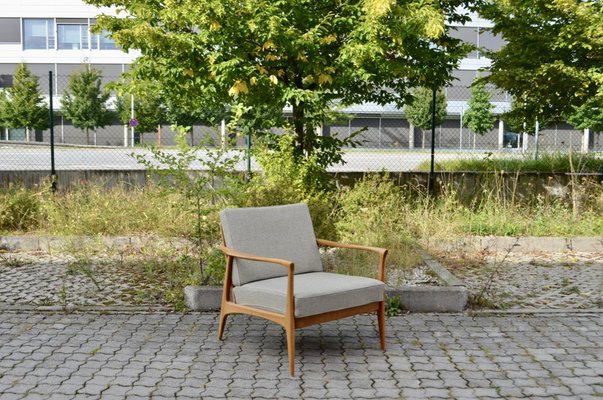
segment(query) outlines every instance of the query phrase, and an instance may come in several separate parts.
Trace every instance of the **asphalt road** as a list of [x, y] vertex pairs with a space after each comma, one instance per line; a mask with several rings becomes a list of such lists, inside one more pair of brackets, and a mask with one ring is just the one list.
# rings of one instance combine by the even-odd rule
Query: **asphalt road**
[[[143, 165], [137, 162], [132, 153], [150, 156], [149, 150], [124, 148], [77, 148], [56, 148], [55, 153], [55, 170], [130, 170], [145, 169]], [[391, 172], [415, 170], [420, 163], [430, 159], [429, 151], [417, 150], [413, 151], [407, 150], [355, 150], [344, 154], [345, 164], [330, 167], [331, 172], [357, 172], [386, 170]], [[0, 145], [0, 170], [50, 170], [51, 160], [50, 149], [46, 147], [13, 147]], [[445, 154], [436, 154], [436, 161], [446, 159], [466, 156], [471, 153], [449, 153]], [[236, 170], [244, 170], [248, 167], [244, 158], [236, 166]], [[196, 163], [191, 166], [196, 169], [204, 169], [202, 163]], [[232, 151], [231, 155], [239, 154], [244, 156], [244, 152]], [[257, 165], [252, 159], [252, 169], [256, 169]], [[202, 159], [207, 159], [207, 155], [201, 154]], [[165, 150], [173, 153], [175, 150]]]

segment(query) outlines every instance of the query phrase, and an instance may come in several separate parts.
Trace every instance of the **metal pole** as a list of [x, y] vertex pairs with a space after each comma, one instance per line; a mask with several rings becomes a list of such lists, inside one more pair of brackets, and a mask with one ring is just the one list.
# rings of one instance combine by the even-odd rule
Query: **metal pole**
[[434, 183], [435, 177], [435, 127], [436, 105], [436, 88], [433, 88], [432, 93], [432, 100], [431, 109], [432, 113], [431, 128], [431, 155], [430, 170], [428, 182], [428, 189], [429, 193], [433, 195], [435, 187]]
[[54, 136], [54, 122], [53, 99], [53, 72], [49, 70], [49, 111], [50, 133], [50, 141], [51, 163], [51, 190], [53, 193], [56, 192], [56, 180], [55, 159]]
[[539, 147], [539, 129], [540, 131], [539, 122], [537, 118], [536, 117], [535, 128], [535, 142], [534, 159], [537, 160], [538, 160]]
[[[135, 144], [134, 142], [135, 138], [134, 128], [135, 129], [133, 125], [131, 125], [131, 144], [133, 148]], [[132, 93], [131, 98], [131, 119], [134, 119], [134, 97]]]
[[248, 128], [247, 141], [247, 152], [246, 150], [247, 156], [247, 181], [250, 181], [251, 177], [251, 128]]

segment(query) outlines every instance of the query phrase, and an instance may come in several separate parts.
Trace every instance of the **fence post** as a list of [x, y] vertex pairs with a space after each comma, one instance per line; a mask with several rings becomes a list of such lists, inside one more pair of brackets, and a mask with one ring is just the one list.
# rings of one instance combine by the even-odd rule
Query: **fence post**
[[539, 136], [540, 132], [539, 122], [538, 118], [536, 118], [535, 125], [535, 140], [534, 144], [535, 148], [534, 153], [534, 160], [538, 160], [539, 152]]
[[54, 138], [54, 121], [53, 98], [53, 72], [49, 70], [49, 111], [50, 133], [50, 141], [51, 163], [51, 191], [56, 193], [56, 183], [55, 157]]
[[436, 93], [437, 89], [434, 87], [432, 90], [432, 99], [431, 110], [432, 114], [431, 125], [431, 155], [430, 170], [428, 182], [428, 190], [430, 194], [434, 195], [434, 191], [435, 187], [434, 185], [435, 173], [435, 128], [436, 106]]
[[587, 153], [589, 152], [590, 134], [590, 130], [589, 128], [585, 128], [583, 131], [582, 140], [582, 144], [581, 149], [582, 153]]

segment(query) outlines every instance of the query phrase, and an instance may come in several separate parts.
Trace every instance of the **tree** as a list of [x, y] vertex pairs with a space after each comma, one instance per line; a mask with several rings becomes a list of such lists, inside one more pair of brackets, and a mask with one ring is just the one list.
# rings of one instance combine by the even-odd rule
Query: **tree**
[[[106, 126], [111, 120], [114, 114], [108, 109], [107, 102], [110, 96], [110, 92], [101, 87], [101, 72], [87, 65], [85, 70], [72, 73], [69, 78], [68, 87], [65, 91], [61, 99], [62, 114], [77, 128], [85, 130], [86, 134], [86, 143], [90, 145], [89, 131]], [[93, 144], [96, 145], [96, 131]]]
[[475, 81], [471, 88], [471, 96], [468, 102], [468, 109], [465, 113], [463, 119], [463, 125], [469, 128], [474, 134], [474, 141], [473, 146], [475, 149], [476, 134], [483, 135], [491, 130], [496, 119], [495, 115], [492, 112], [494, 106], [490, 101], [492, 94], [486, 90], [484, 82]]
[[575, 107], [572, 113], [568, 117], [568, 122], [577, 128], [582, 129], [590, 128], [594, 132], [598, 133], [603, 132], [603, 102], [595, 100], [597, 98], [592, 98], [579, 107]]
[[596, 0], [542, 0], [534, 1], [512, 0], [482, 1], [477, 8], [482, 17], [490, 20], [495, 24], [491, 32], [502, 36], [507, 43], [497, 51], [486, 54], [492, 59], [491, 75], [484, 79], [507, 91], [518, 99], [525, 99], [527, 116], [536, 116], [540, 120], [558, 120], [595, 97], [600, 104], [603, 99], [603, 9], [603, 2]]
[[[404, 112], [409, 122], [422, 130], [422, 148], [425, 148], [425, 139], [426, 133], [432, 126], [432, 112], [433, 90], [429, 88], [421, 87], [413, 91], [413, 100], [404, 106]], [[447, 106], [444, 92], [441, 89], [436, 92], [435, 126], [441, 124], [447, 114]]]
[[49, 114], [48, 107], [43, 98], [39, 90], [38, 83], [39, 78], [31, 73], [24, 62], [18, 66], [15, 73], [12, 87], [0, 92], [0, 119], [4, 126], [15, 128], [25, 128], [26, 134], [26, 141], [30, 141], [30, 129], [46, 129], [49, 125]]
[[[466, 52], [467, 46], [449, 35], [444, 21], [461, 22], [469, 19], [460, 8], [461, 0], [426, 1], [376, 0], [343, 2], [339, 0], [210, 0], [167, 2], [155, 0], [85, 0], [97, 6], [117, 6], [126, 17], [102, 15], [97, 18], [97, 28], [109, 31], [113, 40], [124, 50], [138, 49], [142, 52], [129, 73], [134, 84], [152, 81], [162, 87], [166, 97], [178, 104], [186, 104], [188, 109], [230, 110], [233, 115], [244, 120], [262, 110], [271, 118], [278, 116], [277, 127], [291, 126], [295, 133], [297, 154], [308, 156], [316, 150], [338, 148], [343, 142], [337, 138], [317, 136], [315, 128], [322, 123], [327, 112], [334, 104], [345, 105], [370, 101], [381, 104], [395, 103], [401, 106], [409, 97], [409, 88], [436, 81], [440, 87], [450, 79], [450, 72]], [[329, 163], [341, 161], [337, 154], [327, 151], [325, 155]], [[282, 114], [284, 107], [290, 107], [292, 115], [290, 124]]]
[[[153, 92], [148, 92], [145, 94], [140, 94], [134, 95], [134, 115], [138, 123], [134, 130], [140, 135], [140, 142], [142, 142], [142, 134], [150, 132], [157, 132], [158, 128], [165, 120], [165, 112], [163, 103], [161, 97], [157, 94]], [[123, 124], [128, 124], [132, 116], [131, 101], [131, 95], [124, 95], [116, 97], [115, 107], [118, 118]]]

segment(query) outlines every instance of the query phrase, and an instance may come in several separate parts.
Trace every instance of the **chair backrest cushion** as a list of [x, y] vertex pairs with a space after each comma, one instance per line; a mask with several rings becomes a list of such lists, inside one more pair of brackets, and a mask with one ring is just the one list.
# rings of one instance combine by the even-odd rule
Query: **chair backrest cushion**
[[[322, 271], [322, 264], [310, 215], [307, 204], [302, 203], [289, 205], [251, 208], [236, 208], [226, 209], [221, 212], [220, 218], [226, 246], [235, 250], [261, 256], [284, 259], [294, 262], [296, 274]], [[236, 259], [233, 266], [233, 285], [238, 286], [250, 282], [284, 276], [288, 273], [287, 269], [279, 265], [246, 260]]]

